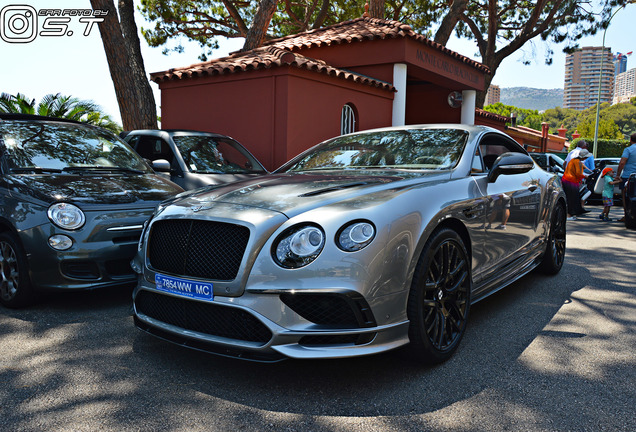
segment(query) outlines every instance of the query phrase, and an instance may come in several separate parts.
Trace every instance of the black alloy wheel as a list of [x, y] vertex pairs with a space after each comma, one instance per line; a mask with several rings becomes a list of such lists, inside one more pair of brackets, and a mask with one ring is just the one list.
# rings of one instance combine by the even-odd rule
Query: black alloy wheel
[[408, 299], [407, 312], [410, 323], [409, 329], [410, 349], [417, 359], [430, 364], [440, 363], [450, 358], [458, 346], [466, 328], [470, 306], [471, 274], [468, 254], [461, 238], [456, 232], [450, 229], [441, 229], [433, 233], [425, 246], [416, 268]]
[[564, 263], [566, 248], [566, 212], [563, 203], [557, 203], [554, 208], [551, 220], [550, 229], [545, 253], [538, 269], [543, 273], [551, 275], [557, 274], [561, 269]]
[[16, 236], [10, 232], [2, 232], [0, 235], [0, 303], [7, 307], [16, 308], [26, 306], [33, 301], [33, 295], [28, 275], [26, 257]]

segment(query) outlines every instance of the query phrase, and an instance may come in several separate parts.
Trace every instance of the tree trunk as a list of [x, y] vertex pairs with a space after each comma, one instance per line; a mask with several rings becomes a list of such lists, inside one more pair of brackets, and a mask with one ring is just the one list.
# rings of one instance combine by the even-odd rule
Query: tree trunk
[[244, 46], [241, 51], [248, 51], [256, 48], [260, 46], [265, 38], [272, 17], [276, 10], [277, 4], [277, 0], [261, 0], [258, 7], [254, 20], [247, 34]]
[[137, 93], [137, 113], [139, 117], [139, 124], [134, 128], [145, 129], [155, 129], [158, 127], [157, 122], [157, 111], [153, 92], [145, 68], [140, 46], [140, 40], [138, 36], [138, 29], [134, 19], [134, 9], [133, 0], [119, 0], [120, 25], [123, 34], [127, 52], [128, 52], [132, 77], [135, 81], [135, 86]]
[[453, 32], [461, 16], [467, 8], [468, 0], [453, 0], [449, 12], [444, 17], [435, 35], [434, 41], [445, 46]]
[[[108, 14], [102, 23], [98, 24], [118, 103], [124, 129], [128, 130], [157, 127], [156, 116], [156, 107], [154, 103], [154, 98], [150, 92], [151, 103], [141, 96], [145, 93], [139, 89], [142, 80], [149, 86], [143, 67], [143, 63], [135, 65], [129, 60], [135, 56], [130, 54], [118, 19], [118, 15], [113, 0], [91, 0], [92, 9], [108, 10]], [[131, 40], [128, 44], [134, 44]]]
[[386, 14], [385, 1], [383, 0], [370, 0], [369, 5], [370, 5], [369, 9], [369, 13], [370, 17], [384, 19]]

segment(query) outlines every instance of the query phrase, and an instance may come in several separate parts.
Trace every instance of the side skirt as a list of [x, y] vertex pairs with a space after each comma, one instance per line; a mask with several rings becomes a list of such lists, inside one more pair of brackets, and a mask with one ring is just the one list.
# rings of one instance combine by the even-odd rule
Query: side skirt
[[492, 294], [502, 289], [523, 277], [539, 265], [541, 257], [545, 251], [546, 243], [542, 242], [533, 248], [502, 267], [499, 267], [483, 280], [479, 283], [474, 285], [472, 295], [471, 304], [474, 304]]

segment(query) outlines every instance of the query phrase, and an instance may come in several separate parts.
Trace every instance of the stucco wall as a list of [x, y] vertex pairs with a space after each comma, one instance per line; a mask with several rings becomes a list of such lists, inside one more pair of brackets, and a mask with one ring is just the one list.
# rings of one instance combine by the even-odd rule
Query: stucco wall
[[340, 134], [340, 118], [342, 107], [347, 103], [353, 104], [358, 114], [357, 130], [390, 125], [393, 93], [385, 90], [291, 67], [280, 67], [274, 69], [177, 81], [168, 81], [161, 84], [161, 105], [162, 129], [176, 128], [202, 130], [230, 135], [247, 147], [263, 164], [267, 169], [273, 170], [300, 152], [326, 139]]

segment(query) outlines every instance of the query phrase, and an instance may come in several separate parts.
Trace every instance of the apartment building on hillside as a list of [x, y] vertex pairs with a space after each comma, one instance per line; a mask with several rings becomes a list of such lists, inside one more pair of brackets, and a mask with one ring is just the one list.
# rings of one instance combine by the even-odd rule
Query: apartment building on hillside
[[[601, 77], [601, 91], [600, 102], [612, 103], [614, 87], [614, 76], [615, 68], [611, 48], [607, 47], [583, 47], [566, 56], [564, 85], [563, 108], [583, 110], [595, 105], [598, 97], [599, 79]], [[601, 62], [603, 62], [601, 75]]]
[[615, 80], [614, 93], [612, 104], [624, 103], [628, 103], [632, 97], [636, 97], [636, 68], [633, 68], [617, 75]]
[[498, 85], [490, 84], [490, 85], [487, 92], [484, 105], [491, 105], [497, 103], [499, 103], [501, 99], [500, 97], [501, 91], [500, 93], [500, 88]]

